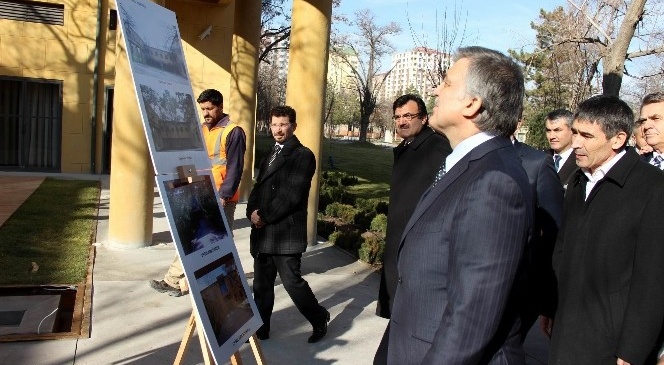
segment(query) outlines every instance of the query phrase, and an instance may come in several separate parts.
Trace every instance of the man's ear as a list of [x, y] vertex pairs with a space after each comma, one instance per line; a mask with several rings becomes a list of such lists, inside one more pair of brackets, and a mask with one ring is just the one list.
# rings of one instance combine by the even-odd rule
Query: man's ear
[[623, 131], [621, 131], [617, 133], [617, 134], [610, 138], [611, 142], [611, 146], [613, 150], [618, 150], [622, 148], [625, 144], [627, 139], [627, 134]]
[[478, 97], [469, 97], [465, 99], [466, 103], [462, 111], [462, 115], [466, 117], [471, 118], [477, 115], [480, 111], [482, 107], [482, 99]]

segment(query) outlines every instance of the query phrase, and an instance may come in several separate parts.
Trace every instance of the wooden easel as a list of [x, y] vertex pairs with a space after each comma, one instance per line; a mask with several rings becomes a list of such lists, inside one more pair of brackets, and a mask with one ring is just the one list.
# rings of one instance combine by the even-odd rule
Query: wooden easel
[[[174, 365], [181, 365], [185, 354], [188, 348], [195, 329], [197, 329], [205, 365], [215, 365], [214, 359], [211, 352], [204, 335], [202, 324], [195, 311], [192, 311], [184, 333], [183, 338], [174, 361]], [[184, 182], [191, 183], [195, 181], [201, 181], [204, 177], [197, 175], [196, 169], [194, 165], [185, 165], [176, 167], [180, 179]], [[257, 365], [267, 365], [258, 341], [254, 333], [249, 339], [250, 344], [254, 355], [256, 359]], [[242, 365], [240, 352], [236, 351], [230, 359], [232, 365]]]
[[[194, 328], [198, 328], [198, 335], [203, 354], [204, 364], [207, 365], [215, 365], [213, 357], [205, 339], [202, 329], [202, 324], [198, 323], [200, 321], [193, 311], [186, 326], [184, 335], [174, 362], [174, 365], [181, 365], [186, 351], [189, 345], [194, 332]], [[259, 365], [266, 365], [263, 354], [258, 341], [254, 333], [249, 339], [250, 344], [257, 363]], [[232, 365], [243, 365], [239, 351], [237, 351], [231, 356], [230, 360]]]

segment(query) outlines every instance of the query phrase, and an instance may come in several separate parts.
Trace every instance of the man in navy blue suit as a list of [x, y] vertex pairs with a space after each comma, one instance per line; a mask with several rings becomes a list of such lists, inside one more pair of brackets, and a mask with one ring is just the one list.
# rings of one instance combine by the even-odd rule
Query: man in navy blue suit
[[458, 50], [444, 80], [436, 90], [437, 101], [430, 119], [431, 127], [447, 136], [453, 149], [440, 168], [430, 188], [422, 196], [404, 230], [398, 250], [397, 267], [399, 277], [389, 327], [388, 364], [406, 365], [411, 364], [525, 364], [525, 358], [521, 345], [519, 309], [523, 289], [522, 280], [525, 252], [533, 229], [534, 203], [528, 178], [510, 138], [515, 131], [522, 110], [524, 83], [522, 72], [517, 64], [501, 53], [480, 47], [467, 47]]

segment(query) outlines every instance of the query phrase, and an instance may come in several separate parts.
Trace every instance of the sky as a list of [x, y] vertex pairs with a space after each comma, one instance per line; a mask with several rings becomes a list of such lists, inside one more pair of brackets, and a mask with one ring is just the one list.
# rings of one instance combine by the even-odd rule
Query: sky
[[[352, 0], [341, 0], [340, 8], [335, 10], [335, 13], [344, 13], [352, 20], [355, 11], [368, 8], [374, 13], [377, 24], [384, 25], [393, 21], [399, 23], [402, 29], [401, 33], [390, 38], [398, 53], [427, 43], [431, 48], [435, 48], [436, 38], [441, 32], [442, 26], [446, 22], [448, 31], [454, 28], [453, 15], [457, 15], [461, 30], [465, 22], [465, 34], [463, 38], [463, 45], [479, 45], [506, 53], [508, 49], [532, 49], [535, 41], [535, 33], [530, 27], [531, 22], [538, 20], [540, 9], [550, 10], [565, 4], [565, 0], [514, 0], [508, 1], [486, 0]], [[389, 68], [389, 57], [381, 63], [382, 69]], [[414, 43], [413, 33], [420, 39], [419, 44]], [[443, 16], [446, 11], [448, 20], [444, 21]], [[462, 39], [459, 31], [457, 39]], [[458, 40], [454, 47], [460, 46]]]

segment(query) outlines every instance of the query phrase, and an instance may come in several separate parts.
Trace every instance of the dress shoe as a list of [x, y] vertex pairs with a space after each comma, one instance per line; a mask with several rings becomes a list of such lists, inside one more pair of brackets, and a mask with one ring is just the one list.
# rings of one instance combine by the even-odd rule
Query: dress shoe
[[328, 323], [330, 320], [330, 316], [329, 311], [325, 310], [326, 315], [325, 320], [322, 325], [318, 326], [314, 326], [312, 334], [308, 339], [308, 343], [315, 343], [321, 340], [326, 335], [327, 331]]

